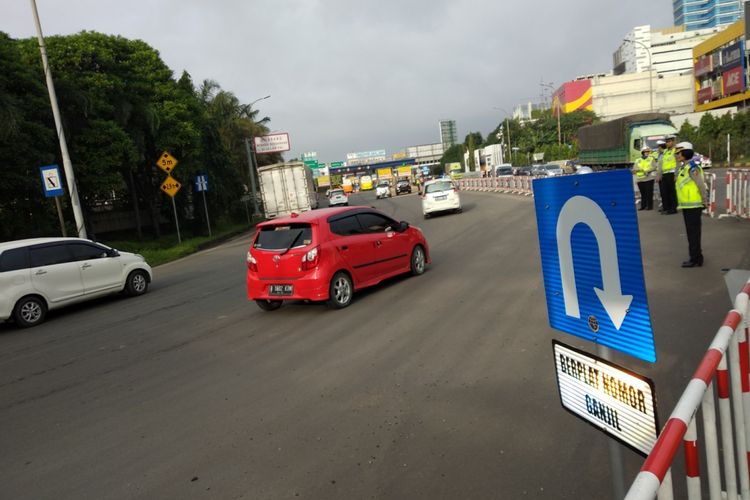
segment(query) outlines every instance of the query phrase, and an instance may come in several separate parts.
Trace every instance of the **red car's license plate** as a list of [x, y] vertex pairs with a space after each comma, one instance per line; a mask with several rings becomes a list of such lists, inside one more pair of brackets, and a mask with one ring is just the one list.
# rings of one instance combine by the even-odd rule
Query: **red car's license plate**
[[270, 285], [270, 295], [293, 295], [293, 285], [278, 284], [276, 285]]

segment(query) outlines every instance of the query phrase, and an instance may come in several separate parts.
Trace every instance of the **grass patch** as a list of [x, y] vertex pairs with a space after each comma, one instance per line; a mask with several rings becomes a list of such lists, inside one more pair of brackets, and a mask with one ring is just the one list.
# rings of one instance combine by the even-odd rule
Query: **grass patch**
[[231, 236], [236, 235], [248, 230], [247, 224], [225, 225], [216, 230], [212, 237], [202, 236], [185, 239], [178, 243], [176, 233], [165, 235], [160, 238], [141, 242], [127, 240], [101, 241], [105, 244], [119, 250], [141, 254], [152, 267], [182, 258], [196, 252], [212, 242], [220, 242]]

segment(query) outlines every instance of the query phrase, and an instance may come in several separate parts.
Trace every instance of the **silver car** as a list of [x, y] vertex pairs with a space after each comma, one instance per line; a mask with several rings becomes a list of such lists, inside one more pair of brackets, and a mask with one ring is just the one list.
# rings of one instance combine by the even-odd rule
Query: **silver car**
[[549, 177], [556, 176], [560, 176], [564, 174], [564, 172], [561, 166], [553, 164], [547, 164], [537, 168], [538, 175], [545, 175]]

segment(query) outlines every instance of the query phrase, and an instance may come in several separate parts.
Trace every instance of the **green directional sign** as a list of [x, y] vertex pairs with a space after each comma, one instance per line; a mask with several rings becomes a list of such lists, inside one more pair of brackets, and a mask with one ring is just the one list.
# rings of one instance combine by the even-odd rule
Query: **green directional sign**
[[304, 164], [310, 168], [318, 168], [318, 161], [316, 160], [304, 160]]
[[330, 167], [333, 168], [339, 168], [343, 166], [343, 161], [337, 161], [335, 162], [331, 162]]

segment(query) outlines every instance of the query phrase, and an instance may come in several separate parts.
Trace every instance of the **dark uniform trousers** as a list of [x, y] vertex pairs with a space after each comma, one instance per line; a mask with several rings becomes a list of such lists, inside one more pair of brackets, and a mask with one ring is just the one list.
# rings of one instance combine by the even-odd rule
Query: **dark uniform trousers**
[[684, 218], [689, 248], [690, 261], [696, 263], [702, 264], [703, 260], [701, 245], [701, 236], [702, 208], [688, 208], [682, 210]]
[[653, 198], [654, 184], [655, 182], [652, 178], [651, 180], [639, 182], [637, 184], [641, 195], [641, 199], [640, 208], [642, 209], [649, 210], [653, 209]]
[[674, 212], [677, 208], [677, 201], [675, 181], [674, 173], [664, 173], [660, 182], [660, 191], [662, 202], [662, 209], [666, 212]]

